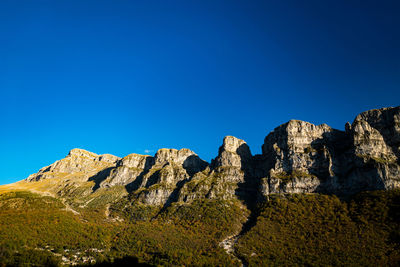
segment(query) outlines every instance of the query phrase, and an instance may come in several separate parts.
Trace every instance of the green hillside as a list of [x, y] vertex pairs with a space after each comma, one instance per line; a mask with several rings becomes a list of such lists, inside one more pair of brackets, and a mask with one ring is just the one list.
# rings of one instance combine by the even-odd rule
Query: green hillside
[[[240, 266], [239, 258], [250, 266], [361, 266], [398, 266], [400, 262], [400, 190], [367, 192], [361, 193], [346, 201], [341, 201], [335, 196], [315, 194], [299, 194], [284, 196], [273, 196], [260, 207], [260, 213], [254, 226], [240, 235], [233, 255], [228, 254], [219, 244], [224, 238], [239, 232], [249, 212], [238, 201], [204, 200], [182, 205], [175, 204], [155, 216], [143, 217], [140, 221], [129, 213], [111, 209], [111, 216], [106, 216], [103, 210], [80, 209], [72, 212], [58, 199], [22, 191], [1, 193], [0, 198], [0, 258], [1, 266], [55, 266], [73, 263], [84, 264], [117, 262], [127, 258], [142, 263], [154, 265]], [[128, 210], [132, 213], [141, 209], [133, 205]]]
[[400, 266], [400, 190], [393, 191], [382, 191], [366, 192], [359, 194], [345, 202], [340, 200], [335, 196], [312, 194], [297, 194], [284, 197], [274, 196], [262, 206], [260, 215], [255, 226], [238, 241], [237, 248], [237, 254], [252, 266], [290, 266], [294, 265], [309, 266]]

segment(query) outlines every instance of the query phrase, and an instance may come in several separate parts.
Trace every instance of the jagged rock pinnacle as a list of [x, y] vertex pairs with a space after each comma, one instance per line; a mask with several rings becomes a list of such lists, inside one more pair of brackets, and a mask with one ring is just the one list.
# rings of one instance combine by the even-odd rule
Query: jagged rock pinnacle
[[248, 162], [252, 156], [249, 147], [245, 141], [232, 136], [227, 136], [223, 139], [223, 143], [219, 150], [219, 154], [214, 160], [212, 164], [214, 168], [228, 166], [241, 168], [243, 162]]

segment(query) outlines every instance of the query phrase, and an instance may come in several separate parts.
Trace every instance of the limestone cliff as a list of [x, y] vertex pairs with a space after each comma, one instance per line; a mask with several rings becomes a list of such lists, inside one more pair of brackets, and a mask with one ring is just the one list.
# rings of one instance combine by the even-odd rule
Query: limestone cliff
[[190, 181], [183, 186], [179, 193], [179, 200], [185, 202], [189, 202], [194, 199], [205, 198], [212, 198], [229, 199], [238, 197], [240, 198], [244, 191], [247, 184], [247, 181], [252, 179], [251, 175], [252, 167], [252, 155], [248, 146], [243, 140], [230, 136], [224, 138], [223, 143], [219, 149], [218, 155], [212, 162], [209, 168], [205, 172], [196, 173]]
[[352, 124], [350, 129], [346, 129], [350, 132], [352, 145], [350, 152], [353, 156], [353, 162], [347, 162], [347, 166], [351, 166], [349, 171], [346, 176], [347, 186], [343, 190], [354, 190], [359, 191], [363, 190], [386, 189], [391, 189], [400, 186], [400, 113], [400, 107], [394, 108], [386, 108], [367, 111], [358, 115]]
[[124, 186], [129, 193], [131, 193], [135, 200], [143, 204], [156, 205], [162, 205], [173, 198], [172, 193], [185, 181], [189, 180], [192, 175], [205, 169], [209, 164], [202, 160], [190, 149], [183, 149], [179, 150], [173, 149], [159, 149], [154, 157], [145, 155], [131, 154], [119, 160], [116, 166], [105, 170], [93, 177], [93, 181], [97, 181], [98, 185], [94, 187], [94, 190], [101, 188], [110, 188], [117, 185]]
[[262, 183], [262, 194], [267, 195], [273, 193], [307, 193], [316, 192], [342, 194], [351, 194], [365, 190], [388, 189], [399, 186], [400, 173], [399, 168], [399, 154], [400, 136], [399, 125], [400, 107], [395, 108], [388, 108], [364, 112], [357, 116], [352, 125], [346, 124], [346, 131], [335, 130], [324, 124], [318, 126], [302, 121], [291, 121], [278, 127], [266, 137], [263, 147], [262, 162], [260, 166]]
[[334, 130], [326, 124], [316, 125], [305, 121], [292, 120], [276, 128], [265, 137], [261, 155], [252, 155], [246, 142], [232, 136], [225, 137], [216, 157], [210, 164], [202, 160], [190, 149], [160, 149], [154, 156], [133, 154], [120, 158], [108, 154], [99, 155], [80, 149], [72, 149], [67, 157], [40, 170], [26, 179], [25, 183], [40, 183], [44, 181], [57, 181], [47, 189], [65, 197], [72, 189], [64, 184], [73, 184], [73, 188], [86, 188], [81, 194], [88, 195], [118, 188], [128, 194], [130, 201], [144, 205], [165, 206], [174, 202], [185, 203], [202, 198], [237, 199], [253, 203], [258, 198], [271, 194], [294, 193], [332, 193], [340, 195], [352, 194], [364, 190], [387, 189], [400, 187], [400, 107], [366, 111], [357, 116], [352, 124], [347, 123], [345, 131]]

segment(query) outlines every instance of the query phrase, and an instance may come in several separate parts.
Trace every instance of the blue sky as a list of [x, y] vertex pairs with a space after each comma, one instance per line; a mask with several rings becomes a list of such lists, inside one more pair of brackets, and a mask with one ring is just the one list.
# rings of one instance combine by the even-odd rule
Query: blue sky
[[339, 129], [363, 110], [400, 105], [400, 8], [397, 1], [108, 1], [0, 1], [0, 147], [0, 184], [13, 182], [24, 178], [42, 167], [66, 156], [70, 149], [77, 147], [100, 153], [110, 153], [121, 157], [131, 153], [153, 153], [160, 148], [190, 148], [207, 161], [215, 157], [225, 135], [233, 135], [247, 141], [254, 155], [260, 152], [264, 137], [277, 126], [291, 119], [301, 119], [317, 124], [325, 123]]

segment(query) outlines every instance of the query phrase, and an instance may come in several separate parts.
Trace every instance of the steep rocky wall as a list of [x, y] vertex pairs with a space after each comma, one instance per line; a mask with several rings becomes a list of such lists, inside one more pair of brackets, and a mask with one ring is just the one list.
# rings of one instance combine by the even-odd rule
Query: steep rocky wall
[[356, 189], [359, 191], [363, 190], [386, 189], [396, 188], [400, 186], [400, 156], [399, 152], [400, 144], [400, 107], [394, 108], [386, 108], [367, 111], [358, 115], [348, 130], [351, 134], [353, 162], [347, 162], [351, 167], [346, 177], [347, 185], [344, 190], [350, 191]]
[[80, 182], [93, 183], [92, 191], [109, 189], [118, 186], [125, 188], [133, 201], [146, 205], [164, 206], [174, 202], [190, 202], [196, 199], [206, 198], [239, 199], [253, 204], [257, 198], [271, 194], [296, 193], [332, 193], [340, 195], [352, 194], [364, 190], [389, 189], [400, 186], [400, 107], [366, 111], [357, 116], [352, 124], [346, 124], [346, 131], [334, 130], [326, 124], [316, 125], [304, 121], [292, 120], [276, 128], [265, 138], [261, 155], [252, 155], [246, 142], [232, 136], [225, 137], [216, 157], [210, 164], [202, 160], [190, 149], [161, 149], [153, 156], [134, 154], [121, 158], [106, 154], [99, 155], [80, 149], [73, 149], [67, 157], [26, 178], [26, 182], [38, 182], [56, 177], [74, 176], [77, 186]]
[[195, 174], [192, 179], [185, 184], [179, 194], [179, 200], [185, 202], [201, 198], [213, 198], [228, 199], [237, 198], [241, 199], [246, 197], [246, 193], [252, 189], [256, 192], [258, 187], [249, 185], [251, 180], [256, 179], [252, 173], [253, 169], [253, 158], [248, 145], [242, 140], [232, 136], [226, 136], [223, 141], [223, 144], [220, 146], [218, 156], [213, 160], [209, 168], [202, 172]]
[[262, 181], [261, 191], [265, 195], [276, 193], [310, 193], [314, 192], [331, 193], [342, 195], [354, 193], [365, 190], [388, 189], [400, 186], [399, 158], [400, 132], [400, 108], [396, 107], [364, 112], [357, 116], [352, 125], [346, 124], [346, 131], [335, 130], [324, 124], [317, 126], [307, 122], [299, 121], [291, 121], [278, 127], [266, 137], [262, 150], [261, 171], [259, 176]]

